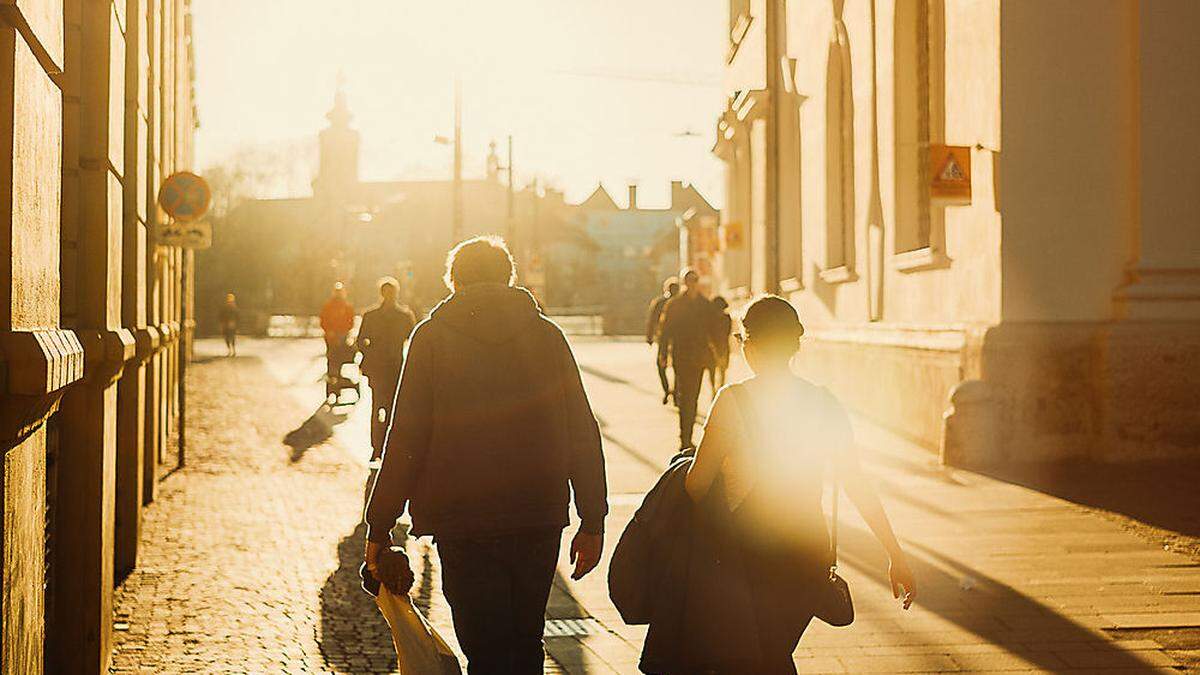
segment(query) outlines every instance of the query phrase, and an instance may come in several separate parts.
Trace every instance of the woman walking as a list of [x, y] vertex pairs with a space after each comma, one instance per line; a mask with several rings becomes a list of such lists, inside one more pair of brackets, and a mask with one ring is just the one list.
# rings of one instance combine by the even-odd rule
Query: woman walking
[[690, 580], [671, 593], [670, 607], [654, 609], [640, 667], [646, 673], [796, 673], [792, 655], [814, 615], [841, 626], [853, 619], [849, 596], [838, 593], [839, 578], [831, 574], [831, 546], [821, 501], [827, 472], [844, 489], [889, 556], [892, 592], [906, 610], [915, 597], [915, 581], [878, 497], [859, 469], [848, 413], [830, 392], [792, 374], [788, 366], [804, 330], [793, 307], [779, 296], [760, 297], [745, 311], [740, 339], [754, 378], [723, 388], [714, 403], [700, 444], [682, 485], [692, 505], [688, 517], [687, 576], [705, 575], [701, 587]]

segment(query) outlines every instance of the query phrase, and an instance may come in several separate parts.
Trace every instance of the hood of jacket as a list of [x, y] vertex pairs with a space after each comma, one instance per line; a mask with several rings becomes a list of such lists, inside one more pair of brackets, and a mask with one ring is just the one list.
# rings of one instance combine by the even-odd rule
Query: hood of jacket
[[538, 322], [542, 315], [534, 298], [526, 289], [499, 284], [484, 283], [472, 285], [457, 291], [443, 301], [431, 312], [430, 320], [449, 327], [456, 331], [485, 343], [500, 344], [516, 339]]

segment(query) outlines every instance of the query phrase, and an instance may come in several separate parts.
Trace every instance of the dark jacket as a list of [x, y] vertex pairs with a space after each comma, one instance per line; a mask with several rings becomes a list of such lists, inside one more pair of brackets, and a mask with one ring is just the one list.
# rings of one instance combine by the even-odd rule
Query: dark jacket
[[[693, 503], [684, 486], [691, 458], [674, 462], [647, 495], [618, 543], [610, 563], [610, 595], [624, 618], [632, 622], [649, 624], [639, 668], [646, 673], [756, 672], [762, 653], [751, 584], [742, 554], [736, 523], [725, 505], [720, 478], [700, 504]], [[634, 565], [645, 568], [642, 575], [633, 574]], [[649, 593], [634, 586], [652, 589]]]
[[598, 426], [587, 399], [576, 362], [561, 329], [542, 315], [528, 291], [497, 284], [477, 284], [457, 292], [440, 304], [412, 334], [380, 470], [366, 512], [369, 540], [383, 543], [407, 504], [413, 520], [413, 534], [446, 537], [469, 537], [532, 529], [561, 528], [569, 523], [568, 506], [572, 488], [584, 531], [601, 532], [607, 510], [605, 473]]
[[662, 317], [663, 309], [670, 297], [664, 294], [657, 297], [652, 300], [649, 306], [646, 330], [646, 341], [649, 344], [659, 341], [662, 322]]
[[384, 375], [391, 372], [393, 377], [399, 372], [403, 364], [403, 347], [415, 325], [415, 318], [408, 308], [395, 304], [381, 304], [363, 314], [357, 338], [358, 347], [363, 354], [360, 370], [370, 378], [374, 372]]
[[630, 625], [648, 624], [653, 616], [662, 594], [660, 573], [663, 559], [680, 546], [688, 533], [687, 521], [689, 505], [684, 489], [684, 482], [693, 461], [690, 457], [673, 462], [656, 483], [645, 495], [641, 504], [620, 536], [611, 558], [608, 573], [609, 597], [625, 622]]
[[672, 364], [677, 368], [705, 368], [713, 362], [712, 327], [716, 312], [711, 302], [699, 294], [691, 295], [685, 293], [674, 296], [667, 301], [663, 310], [661, 337], [662, 344], [669, 349]]
[[237, 329], [239, 313], [238, 307], [234, 304], [230, 304], [226, 303], [219, 308], [218, 317], [219, 323], [223, 331], [231, 331]]

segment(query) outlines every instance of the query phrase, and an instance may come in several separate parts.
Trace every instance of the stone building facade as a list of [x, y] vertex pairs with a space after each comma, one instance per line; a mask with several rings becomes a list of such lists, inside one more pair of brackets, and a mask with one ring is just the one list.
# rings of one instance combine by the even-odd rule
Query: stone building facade
[[[1112, 461], [1194, 455], [1200, 448], [1196, 385], [1200, 377], [1200, 117], [1182, 112], [1200, 104], [1200, 4], [1186, 0], [1080, 3], [1068, 0], [729, 0], [728, 106], [718, 121], [716, 152], [727, 164], [722, 285], [737, 296], [779, 292], [794, 302], [809, 330], [797, 366], [866, 414], [961, 466], [1073, 458]], [[942, 198], [932, 187], [947, 174], [966, 174], [970, 197]], [[947, 166], [943, 146], [959, 146], [965, 166]]]
[[162, 178], [190, 166], [195, 122], [189, 0], [6, 0], [0, 3], [0, 288], [0, 450], [4, 452], [0, 638], [0, 668], [5, 674], [42, 672], [101, 673], [109, 669], [113, 585], [137, 563], [141, 506], [153, 499], [161, 465], [168, 462], [169, 435], [180, 415], [178, 366], [188, 351], [192, 311], [188, 290], [191, 256], [178, 249], [155, 247], [149, 232], [163, 218], [154, 201]]

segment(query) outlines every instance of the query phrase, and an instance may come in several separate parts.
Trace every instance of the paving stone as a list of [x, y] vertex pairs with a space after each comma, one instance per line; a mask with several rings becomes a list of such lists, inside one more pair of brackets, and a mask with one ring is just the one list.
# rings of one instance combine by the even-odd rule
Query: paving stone
[[[358, 525], [367, 473], [354, 451], [366, 450], [366, 417], [356, 408], [331, 434], [310, 446], [291, 448], [281, 442], [311, 414], [320, 395], [319, 341], [249, 341], [239, 359], [205, 359], [201, 341], [201, 360], [189, 372], [189, 466], [164, 478], [158, 500], [146, 509], [139, 566], [116, 593], [113, 672], [394, 672], [396, 665], [388, 630], [373, 603], [357, 586], [363, 531]], [[1200, 623], [1200, 570], [1193, 561], [1145, 540], [1124, 526], [1081, 506], [972, 473], [941, 469], [928, 453], [859, 420], [855, 424], [868, 466], [913, 560], [921, 585], [919, 603], [908, 613], [898, 609], [887, 588], [883, 555], [853, 509], [843, 509], [841, 567], [855, 594], [859, 620], [850, 628], [834, 629], [814, 621], [794, 656], [801, 672], [1170, 672], [1191, 660], [1189, 643], [1177, 641], [1165, 648], [1156, 628]], [[644, 344], [575, 340], [575, 347], [606, 442], [613, 513], [608, 520], [609, 548], [675, 448], [671, 410], [658, 404], [655, 375]], [[646, 627], [624, 627], [606, 595], [607, 553], [599, 570], [581, 581], [569, 580], [569, 563], [561, 562], [547, 615], [562, 619], [588, 619], [591, 635], [548, 639], [547, 673], [634, 673]], [[436, 551], [426, 540], [408, 543], [418, 580], [413, 599], [455, 647], [450, 615], [442, 597]]]

